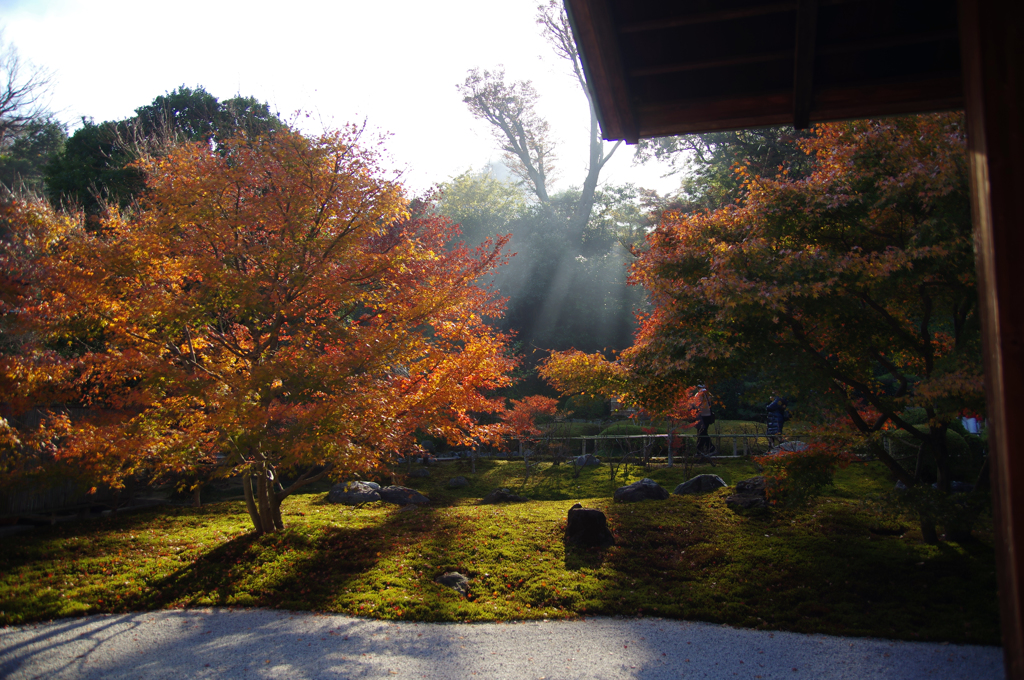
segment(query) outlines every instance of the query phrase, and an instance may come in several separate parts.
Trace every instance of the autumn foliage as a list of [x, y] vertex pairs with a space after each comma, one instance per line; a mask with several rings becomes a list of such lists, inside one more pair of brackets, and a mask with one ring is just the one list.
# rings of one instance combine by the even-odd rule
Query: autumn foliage
[[855, 458], [845, 444], [827, 440], [808, 443], [802, 450], [780, 450], [771, 454], [753, 457], [754, 462], [761, 466], [766, 480], [766, 495], [769, 502], [790, 506], [800, 506], [832, 484], [836, 470], [847, 468]]
[[[813, 161], [813, 172], [803, 179], [746, 177], [744, 202], [712, 212], [666, 215], [633, 273], [655, 300], [655, 313], [644, 323], [628, 359], [635, 372], [675, 380], [743, 374], [755, 366], [785, 392], [844, 413], [857, 431], [868, 437], [895, 425], [923, 443], [937, 462], [940, 487], [949, 488], [945, 430], [961, 407], [982, 404], [977, 298], [966, 174], [965, 134], [961, 115], [949, 114], [817, 126], [815, 135], [799, 143]], [[930, 427], [923, 431], [904, 420], [902, 413], [910, 405], [925, 408]], [[914, 476], [878, 447], [876, 452], [906, 484], [915, 484]]]
[[[790, 177], [784, 166], [767, 179], [737, 166], [742, 185], [741, 200], [714, 211], [666, 212], [633, 267], [633, 281], [646, 287], [654, 311], [643, 320], [634, 344], [610, 367], [600, 358], [564, 354], [548, 360], [549, 373], [588, 375], [574, 380], [585, 391], [591, 382], [627, 384], [636, 401], [655, 412], [673, 408], [684, 385], [754, 374], [819, 417], [837, 412], [907, 486], [922, 481], [877, 445], [879, 435], [892, 428], [904, 430], [935, 459], [940, 489], [948, 489], [950, 480], [944, 432], [962, 408], [984, 410], [977, 300], [967, 179], [964, 124], [961, 114], [934, 115], [819, 125], [812, 136], [798, 142], [813, 170], [802, 177]], [[928, 427], [918, 428], [902, 415], [910, 405], [926, 410]]]
[[541, 433], [537, 426], [537, 419], [543, 416], [551, 416], [557, 412], [558, 400], [538, 395], [529, 395], [520, 400], [511, 399], [511, 408], [502, 414], [502, 419], [511, 434], [516, 437], [521, 438], [537, 435]]
[[288, 494], [320, 476], [367, 473], [414, 445], [417, 430], [456, 441], [491, 437], [496, 426], [480, 426], [472, 414], [502, 412], [505, 404], [485, 394], [505, 384], [513, 363], [505, 349], [506, 338], [486, 325], [483, 317], [500, 315], [500, 304], [474, 282], [501, 262], [502, 239], [473, 250], [444, 248], [457, 233], [447, 219], [414, 212], [397, 183], [384, 179], [373, 150], [360, 145], [357, 131], [350, 129], [313, 138], [288, 130], [256, 138], [181, 146], [165, 157], [140, 163], [148, 187], [137, 210], [106, 215], [97, 231], [86, 231], [80, 219], [37, 204], [13, 202], [4, 205], [3, 296], [5, 329], [14, 340], [2, 356], [7, 415], [41, 414], [40, 427], [15, 427], [11, 418], [3, 423], [5, 473], [36, 473], [57, 463], [96, 483], [116, 485], [141, 469], [156, 475], [188, 472], [204, 466], [226, 474], [242, 474], [251, 519], [259, 533], [282, 528], [279, 505]]

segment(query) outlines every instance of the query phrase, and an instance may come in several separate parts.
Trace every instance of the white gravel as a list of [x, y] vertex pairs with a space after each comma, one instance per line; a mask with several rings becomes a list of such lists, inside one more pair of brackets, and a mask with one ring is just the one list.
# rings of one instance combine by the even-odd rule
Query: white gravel
[[921, 678], [986, 680], [1004, 677], [1002, 648], [766, 632], [663, 619], [590, 618], [585, 620], [494, 624], [458, 624], [394, 623], [330, 615], [260, 610], [190, 609], [58, 620], [50, 623], [0, 629], [0, 679], [234, 678], [422, 678], [463, 680], [475, 676], [492, 679], [729, 678], [899, 679], [914, 680]]

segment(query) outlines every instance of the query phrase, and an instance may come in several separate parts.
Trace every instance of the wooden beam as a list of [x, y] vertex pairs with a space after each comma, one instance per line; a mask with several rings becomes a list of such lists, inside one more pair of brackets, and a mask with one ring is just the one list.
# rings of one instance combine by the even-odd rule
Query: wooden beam
[[636, 121], [617, 36], [608, 0], [565, 0], [565, 6], [580, 54], [586, 80], [595, 101], [603, 137], [608, 140], [625, 140], [630, 143], [638, 141]]
[[1024, 127], [1024, 4], [1017, 0], [959, 0], [959, 10], [962, 68], [964, 77], [976, 253], [982, 323], [989, 430], [989, 450], [996, 535], [996, 554], [1005, 669], [1007, 678], [1024, 679], [1024, 295], [1024, 280], [1019, 273], [1024, 254]]
[[[681, 99], [639, 106], [636, 110], [638, 130], [641, 137], [685, 134], [790, 123], [793, 119], [793, 94], [787, 90], [757, 95], [694, 99]], [[817, 90], [814, 97], [814, 106], [810, 113], [810, 122], [873, 117], [887, 115], [963, 109], [963, 84], [958, 74], [945, 77], [911, 81], [893, 80]]]
[[798, 6], [798, 0], [790, 0], [783, 2], [763, 3], [743, 8], [703, 12], [686, 15], [678, 15], [655, 20], [634, 22], [623, 25], [620, 29], [622, 33], [632, 33], [652, 31], [689, 26], [699, 26], [705, 24], [734, 20], [795, 11]]
[[657, 66], [631, 69], [628, 74], [632, 77], [640, 77], [715, 68], [727, 66], [758, 64], [771, 61], [787, 60], [792, 58], [792, 52], [786, 50], [744, 55], [739, 55], [688, 62], [679, 62]]
[[817, 53], [824, 55], [835, 55], [871, 51], [890, 48], [958, 40], [958, 34], [956, 29], [912, 33], [906, 33], [872, 39], [822, 45], [817, 46]]
[[812, 102], [814, 65], [817, 28], [817, 0], [800, 0], [797, 19], [793, 85], [793, 125], [796, 130], [805, 129], [809, 125]]

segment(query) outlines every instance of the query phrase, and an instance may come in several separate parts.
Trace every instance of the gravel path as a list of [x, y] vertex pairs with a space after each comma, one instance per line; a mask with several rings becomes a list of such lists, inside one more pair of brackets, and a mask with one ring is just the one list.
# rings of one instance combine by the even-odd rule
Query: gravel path
[[745, 678], [884, 679], [915, 680], [920, 678], [989, 680], [1003, 677], [1002, 648], [764, 632], [657, 618], [629, 619], [596, 618], [577, 621], [530, 622], [509, 624], [434, 624], [367, 620], [341, 616], [261, 610], [194, 609], [68, 619], [50, 623], [0, 629], [0, 679], [21, 679], [220, 678], [419, 678], [464, 680], [476, 676], [495, 680], [641, 678]]

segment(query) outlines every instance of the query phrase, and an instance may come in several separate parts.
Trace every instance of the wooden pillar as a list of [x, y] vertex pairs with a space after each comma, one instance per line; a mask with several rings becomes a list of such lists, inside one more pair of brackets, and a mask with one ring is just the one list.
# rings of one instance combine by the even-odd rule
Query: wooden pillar
[[1024, 482], [1024, 280], [1020, 273], [1024, 255], [1024, 3], [1019, 0], [959, 0], [960, 32], [968, 127], [972, 200], [983, 336], [989, 430], [989, 448], [997, 542], [996, 552], [1006, 677], [1024, 679]]

